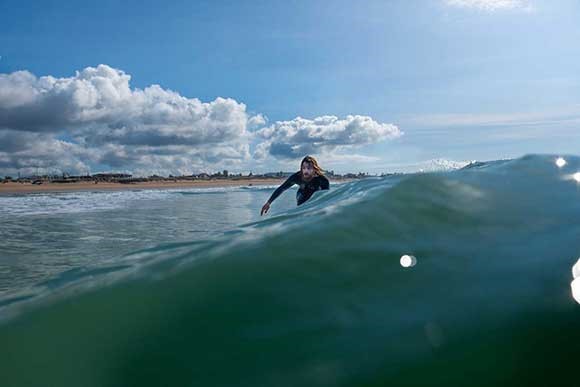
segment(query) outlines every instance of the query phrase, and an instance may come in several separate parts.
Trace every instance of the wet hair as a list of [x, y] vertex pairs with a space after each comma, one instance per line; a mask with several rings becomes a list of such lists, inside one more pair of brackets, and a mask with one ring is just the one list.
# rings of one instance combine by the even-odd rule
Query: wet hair
[[324, 176], [323, 171], [314, 157], [310, 156], [305, 156], [302, 160], [300, 164], [300, 172], [302, 175], [302, 164], [306, 162], [311, 164], [316, 174], [320, 176]]

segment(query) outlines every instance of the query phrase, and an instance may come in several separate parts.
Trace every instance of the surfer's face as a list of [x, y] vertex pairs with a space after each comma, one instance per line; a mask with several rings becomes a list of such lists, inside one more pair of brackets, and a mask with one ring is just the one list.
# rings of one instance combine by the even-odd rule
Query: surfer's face
[[302, 175], [305, 180], [310, 180], [314, 175], [314, 170], [312, 164], [307, 162], [304, 162], [302, 165], [301, 169]]

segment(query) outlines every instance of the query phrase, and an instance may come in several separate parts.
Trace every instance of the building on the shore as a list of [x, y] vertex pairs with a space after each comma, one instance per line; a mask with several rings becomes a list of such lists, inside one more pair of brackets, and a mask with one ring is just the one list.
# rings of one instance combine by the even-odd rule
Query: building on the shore
[[[176, 176], [170, 175], [167, 177], [156, 175], [152, 175], [148, 177], [134, 177], [130, 174], [124, 173], [102, 173], [72, 176], [66, 173], [59, 175], [37, 175], [15, 178], [8, 176], [0, 177], [0, 182], [5, 183], [9, 182], [28, 183], [36, 182], [41, 183], [60, 183], [93, 182], [126, 183], [154, 181], [175, 181], [180, 180], [184, 181], [207, 180], [229, 180], [264, 179], [284, 179], [296, 172], [286, 172], [282, 171], [274, 172], [268, 172], [261, 174], [254, 174], [251, 170], [247, 175], [231, 173], [227, 170], [223, 170], [213, 174], [204, 172], [197, 174], [182, 176]], [[364, 178], [370, 176], [368, 173], [358, 172], [360, 173], [335, 174], [333, 170], [329, 171], [324, 170], [324, 174], [331, 179], [355, 179]]]

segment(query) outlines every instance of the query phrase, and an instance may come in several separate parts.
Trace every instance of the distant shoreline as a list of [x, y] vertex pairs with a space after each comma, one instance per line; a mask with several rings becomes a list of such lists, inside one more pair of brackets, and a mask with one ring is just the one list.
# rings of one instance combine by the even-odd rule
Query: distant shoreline
[[[275, 185], [281, 185], [287, 178], [277, 179], [255, 179], [233, 180], [221, 179], [217, 180], [199, 180], [189, 181], [185, 180], [167, 181], [138, 182], [130, 183], [100, 182], [96, 184], [92, 181], [88, 182], [60, 183], [54, 183], [46, 182], [39, 185], [35, 185], [31, 183], [24, 183], [14, 182], [0, 183], [0, 195], [6, 194], [23, 193], [52, 192], [96, 191], [148, 189], [196, 188], [206, 188], [236, 186]], [[358, 179], [330, 179], [332, 185], [333, 181], [340, 182], [346, 182]]]

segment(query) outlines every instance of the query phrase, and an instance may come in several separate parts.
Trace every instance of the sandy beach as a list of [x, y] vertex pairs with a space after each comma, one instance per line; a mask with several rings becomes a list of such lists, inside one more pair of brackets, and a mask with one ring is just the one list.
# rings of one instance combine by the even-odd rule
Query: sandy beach
[[[189, 188], [204, 188], [230, 186], [271, 185], [278, 185], [285, 181], [285, 179], [261, 179], [231, 180], [217, 179], [215, 180], [207, 180], [187, 181], [183, 180], [173, 181], [162, 181], [142, 182], [128, 183], [100, 182], [96, 184], [92, 182], [58, 183], [44, 183], [40, 185], [34, 185], [30, 183], [22, 183], [14, 182], [0, 183], [0, 195], [5, 194], [24, 193], [47, 192], [56, 192], [109, 190], [154, 189]], [[346, 182], [353, 179], [336, 179], [337, 182]]]

